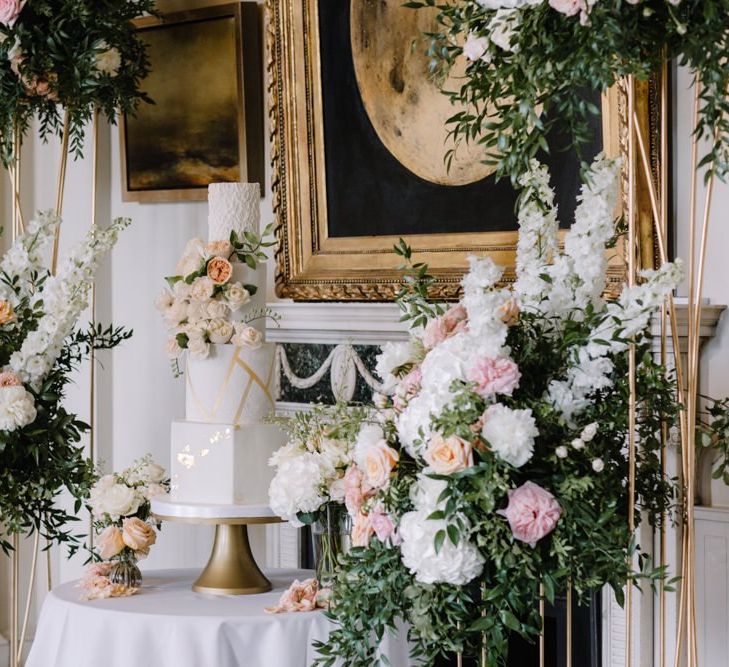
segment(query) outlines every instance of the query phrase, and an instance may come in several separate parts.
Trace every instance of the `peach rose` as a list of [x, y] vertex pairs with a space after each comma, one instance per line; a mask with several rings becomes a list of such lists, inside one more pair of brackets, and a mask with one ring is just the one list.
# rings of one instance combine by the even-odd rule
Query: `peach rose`
[[397, 451], [390, 447], [383, 438], [374, 444], [368, 447], [364, 454], [362, 462], [364, 480], [371, 489], [377, 489], [384, 488], [388, 485], [392, 471], [399, 459], [399, 455]]
[[431, 349], [448, 338], [467, 329], [467, 312], [464, 306], [458, 303], [441, 316], [430, 321], [426, 326], [423, 337], [423, 344], [427, 349]]
[[10, 371], [0, 372], [0, 388], [15, 386], [18, 386], [22, 384], [20, 380], [16, 374]]
[[233, 251], [232, 245], [227, 240], [216, 240], [208, 243], [205, 247], [205, 253], [209, 256], [217, 256], [227, 258], [229, 258]]
[[367, 547], [374, 532], [374, 528], [370, 519], [369, 515], [360, 512], [354, 519], [351, 532], [351, 541], [353, 547]]
[[424, 458], [433, 471], [438, 474], [451, 474], [473, 466], [473, 455], [471, 443], [455, 435], [445, 438], [436, 432], [430, 439]]
[[266, 613], [296, 612], [311, 611], [321, 606], [320, 601], [320, 591], [318, 583], [316, 579], [311, 578], [303, 581], [295, 580], [288, 589], [282, 595], [279, 601], [278, 605], [265, 608]]
[[147, 554], [150, 548], [156, 541], [156, 533], [151, 526], [137, 517], [132, 517], [123, 520], [122, 531], [124, 544], [135, 551], [143, 554]]
[[230, 279], [232, 275], [232, 265], [227, 259], [217, 256], [210, 260], [207, 265], [207, 276], [217, 285], [222, 285], [227, 283]]
[[15, 316], [12, 306], [8, 301], [0, 301], [0, 326], [5, 324], [13, 320]]
[[501, 321], [508, 326], [513, 326], [519, 321], [520, 309], [517, 300], [512, 297], [507, 300], [499, 309]]
[[125, 547], [125, 543], [120, 530], [114, 525], [110, 525], [102, 531], [102, 533], [97, 537], [96, 544], [102, 559], [107, 560], [119, 554]]

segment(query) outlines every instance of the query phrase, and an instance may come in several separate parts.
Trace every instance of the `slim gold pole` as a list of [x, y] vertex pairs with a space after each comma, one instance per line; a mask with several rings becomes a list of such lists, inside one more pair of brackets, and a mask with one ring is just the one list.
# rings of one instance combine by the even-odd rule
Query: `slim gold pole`
[[[58, 177], [56, 203], [55, 208], [56, 214], [60, 217], [62, 214], [66, 175], [69, 139], [70, 115], [68, 109], [65, 109], [63, 131], [61, 145], [61, 154]], [[60, 225], [56, 229], [53, 248], [51, 273], [55, 274], [57, 266], [60, 237]]]
[[[92, 184], [91, 207], [91, 228], [95, 229], [97, 225], [97, 204], [98, 170], [99, 116], [99, 111], [97, 107], [93, 114], [92, 141]], [[95, 401], [96, 397], [95, 391], [96, 387], [96, 355], [95, 350], [92, 346], [89, 357], [90, 369], [89, 379], [90, 387], [89, 423], [90, 427], [89, 436], [89, 455], [93, 465], [96, 465], [95, 429], [96, 425]], [[92, 281], [90, 300], [90, 306], [91, 312], [90, 317], [92, 326], [96, 326], [96, 282]], [[89, 547], [93, 550], [94, 542], [93, 517], [90, 513], [89, 524]]]
[[[481, 639], [480, 666], [483, 667], [487, 667], [487, 659], [488, 661], [487, 649], [486, 636], [484, 632]], [[485, 599], [486, 595], [486, 589], [485, 584], [481, 584], [481, 593], [482, 603]], [[484, 618], [486, 615], [486, 611], [484, 607], [481, 614]]]
[[51, 546], [50, 541], [47, 540], [46, 545], [46, 564], [47, 570], [46, 575], [47, 590], [49, 593], [52, 589], [52, 569], [51, 550]]
[[36, 571], [38, 558], [40, 534], [37, 529], [35, 532], [33, 547], [33, 555], [31, 563], [31, 567], [22, 626], [18, 647], [19, 662], [22, 662], [23, 651], [29, 620], [31, 604], [36, 581]]
[[573, 633], [572, 594], [572, 584], [570, 579], [568, 585], [566, 599], [566, 667], [572, 667], [573, 663], [573, 658], [572, 637]]
[[[628, 79], [628, 121], [629, 125], [628, 142], [628, 287], [635, 286], [637, 277], [636, 264], [636, 227], [635, 210], [636, 188], [636, 163], [635, 140], [639, 130], [635, 122], [635, 99], [634, 80], [631, 75]], [[636, 354], [634, 342], [631, 342], [628, 352], [629, 374], [628, 447], [628, 523], [631, 545], [635, 534], [635, 490], [636, 442], [635, 438], [636, 416]], [[626, 585], [626, 667], [633, 667], [633, 583], [629, 580]], [[632, 571], [632, 555], [629, 555], [628, 568]]]
[[539, 667], [545, 667], [545, 601], [544, 597], [545, 593], [543, 584], [540, 584], [539, 591], [539, 611], [541, 622], [541, 629], [539, 637]]
[[20, 541], [17, 533], [12, 536], [12, 571], [11, 592], [10, 645], [10, 667], [19, 667], [18, 644], [19, 597], [19, 581]]

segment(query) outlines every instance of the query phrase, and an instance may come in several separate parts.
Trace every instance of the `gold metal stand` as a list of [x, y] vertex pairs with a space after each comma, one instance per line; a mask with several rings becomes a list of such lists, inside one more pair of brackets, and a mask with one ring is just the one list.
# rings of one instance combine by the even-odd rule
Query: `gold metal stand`
[[166, 503], [155, 498], [152, 509], [153, 513], [158, 520], [180, 523], [215, 525], [215, 537], [210, 557], [204, 570], [193, 584], [192, 588], [195, 592], [216, 595], [245, 595], [263, 593], [272, 590], [272, 585], [259, 568], [252, 553], [248, 537], [248, 525], [280, 523], [280, 518], [273, 516], [243, 516], [214, 518], [209, 516], [192, 516], [188, 513], [184, 516], [177, 516], [169, 512], [165, 514], [165, 507], [173, 508], [175, 503]]

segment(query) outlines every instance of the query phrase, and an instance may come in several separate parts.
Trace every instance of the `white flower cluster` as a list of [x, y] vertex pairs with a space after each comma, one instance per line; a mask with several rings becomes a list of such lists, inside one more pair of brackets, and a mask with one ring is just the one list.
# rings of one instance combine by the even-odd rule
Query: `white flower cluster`
[[102, 476], [92, 488], [89, 501], [95, 520], [116, 522], [121, 518], [135, 515], [152, 497], [166, 493], [165, 481], [166, 473], [165, 469], [154, 462], [149, 454], [119, 474], [109, 474]]
[[37, 413], [33, 396], [21, 384], [11, 386], [4, 386], [0, 388], [0, 430], [7, 431], [12, 431], [30, 424], [35, 420]]
[[[485, 560], [476, 546], [464, 536], [455, 545], [447, 537], [437, 552], [435, 548], [435, 534], [442, 530], [446, 530], [446, 520], [427, 519], [435, 510], [439, 509], [438, 498], [446, 486], [446, 481], [435, 480], [421, 474], [412, 489], [415, 510], [404, 514], [399, 525], [399, 533], [402, 541], [400, 546], [403, 564], [413, 573], [418, 581], [425, 584], [444, 583], [455, 585], [465, 585], [481, 574]], [[468, 524], [464, 517], [459, 517], [460, 521], [467, 530]]]
[[188, 242], [177, 267], [178, 275], [169, 280], [174, 281], [170, 289], [165, 289], [154, 302], [171, 332], [167, 345], [167, 356], [174, 360], [180, 357], [185, 348], [195, 358], [206, 358], [210, 351], [210, 345], [231, 343], [240, 347], [259, 348], [263, 341], [261, 332], [244, 322], [233, 322], [230, 318], [251, 300], [251, 294], [241, 282], [234, 279], [235, 266], [229, 260], [233, 253], [232, 245], [225, 241], [216, 241], [206, 244], [198, 237]]
[[33, 302], [42, 308], [43, 315], [38, 322], [37, 329], [28, 334], [20, 349], [12, 354], [9, 361], [9, 369], [25, 382], [37, 387], [52, 368], [61, 352], [64, 341], [72, 331], [80, 314], [88, 307], [88, 294], [93, 282], [93, 278], [101, 256], [113, 247], [120, 231], [130, 224], [130, 219], [118, 218], [106, 229], [97, 228], [91, 231], [83, 242], [75, 247], [61, 265], [57, 274], [46, 279], [40, 292], [34, 295]]
[[0, 263], [0, 274], [15, 282], [18, 292], [4, 282], [0, 282], [0, 299], [16, 306], [21, 298], [33, 296], [36, 280], [45, 276], [47, 270], [44, 264], [47, 251], [53, 239], [60, 220], [55, 214], [50, 212], [39, 212], [37, 218], [28, 222], [25, 233], [17, 238], [5, 255]]
[[269, 502], [274, 513], [297, 526], [302, 525], [296, 514], [315, 512], [331, 500], [339, 502], [343, 500], [342, 479], [346, 468], [352, 461], [352, 449], [348, 442], [327, 437], [325, 432], [314, 434], [306, 443], [291, 441], [275, 452], [268, 464], [277, 468], [276, 472], [269, 488]]

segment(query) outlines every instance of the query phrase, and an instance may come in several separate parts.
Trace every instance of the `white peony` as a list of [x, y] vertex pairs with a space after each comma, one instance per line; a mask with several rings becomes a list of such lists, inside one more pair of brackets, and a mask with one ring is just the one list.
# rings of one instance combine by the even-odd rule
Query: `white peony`
[[30, 424], [35, 420], [37, 413], [33, 396], [21, 385], [16, 385], [0, 388], [0, 430], [12, 431]]
[[326, 500], [322, 492], [323, 479], [322, 474], [322, 468], [316, 454], [306, 453], [282, 463], [272, 481], [269, 488], [269, 499], [271, 507], [275, 514], [288, 521], [296, 527], [301, 527], [301, 523], [296, 517], [297, 513], [307, 513], [317, 511]]
[[122, 63], [121, 55], [118, 49], [114, 47], [110, 47], [105, 41], [100, 41], [96, 47], [101, 51], [95, 55], [95, 64], [97, 71], [101, 74], [105, 74], [111, 77], [117, 76]]
[[181, 258], [177, 265], [176, 270], [177, 274], [184, 277], [201, 269], [206, 253], [204, 241], [201, 238], [197, 237], [188, 241], [184, 250]]
[[224, 290], [224, 296], [231, 311], [235, 312], [250, 301], [251, 297], [250, 293], [239, 283], [229, 283]]
[[380, 425], [376, 424], [366, 423], [361, 426], [355, 442], [353, 458], [361, 468], [364, 464], [364, 460], [371, 449], [378, 445], [379, 442], [384, 439], [384, 432]]
[[476, 546], [462, 536], [458, 544], [454, 545], [447, 537], [437, 554], [435, 550], [434, 541], [437, 532], [446, 528], [446, 522], [442, 520], [430, 520], [426, 517], [431, 513], [427, 508], [416, 511], [408, 512], [402, 517], [399, 527], [399, 534], [402, 540], [400, 547], [403, 564], [413, 573], [418, 581], [425, 584], [444, 583], [461, 586], [465, 585], [481, 574], [485, 560]]
[[90, 502], [95, 518], [102, 519], [106, 513], [115, 520], [120, 517], [134, 515], [139, 508], [143, 499], [133, 488], [121, 483], [116, 483], [112, 485], [101, 485], [97, 484], [91, 490]]
[[215, 287], [215, 283], [209, 278], [206, 276], [196, 278], [192, 283], [190, 291], [190, 298], [196, 301], [200, 301], [201, 302], [206, 301], [212, 298]]
[[381, 346], [381, 351], [377, 358], [376, 367], [376, 372], [382, 380], [385, 390], [392, 390], [399, 381], [394, 372], [399, 368], [414, 361], [415, 355], [415, 351], [410, 341], [406, 342], [388, 342]]
[[480, 37], [474, 33], [470, 32], [463, 46], [463, 53], [466, 58], [472, 62], [480, 60], [489, 61], [489, 56], [487, 52], [489, 41], [487, 37], [483, 36]]
[[531, 409], [513, 410], [501, 404], [494, 404], [488, 408], [484, 415], [484, 424], [481, 431], [482, 436], [497, 457], [516, 467], [520, 467], [530, 460], [533, 454], [534, 446], [534, 439], [539, 433]]
[[411, 486], [410, 495], [416, 509], [421, 510], [427, 510], [431, 513], [442, 507], [444, 503], [439, 501], [440, 496], [444, 492], [448, 485], [446, 481], [441, 479], [435, 479], [425, 474], [419, 473], [417, 482]]
[[228, 321], [221, 318], [217, 318], [209, 321], [207, 328], [210, 342], [216, 344], [224, 344], [229, 342], [234, 332], [234, 326]]
[[522, 20], [520, 11], [516, 9], [503, 8], [498, 10], [490, 22], [488, 26], [490, 30], [490, 41], [505, 51], [510, 52], [516, 51], [517, 45], [512, 43]]
[[298, 443], [290, 441], [275, 451], [268, 461], [268, 465], [274, 467], [279, 467], [285, 463], [301, 455], [303, 452]]

